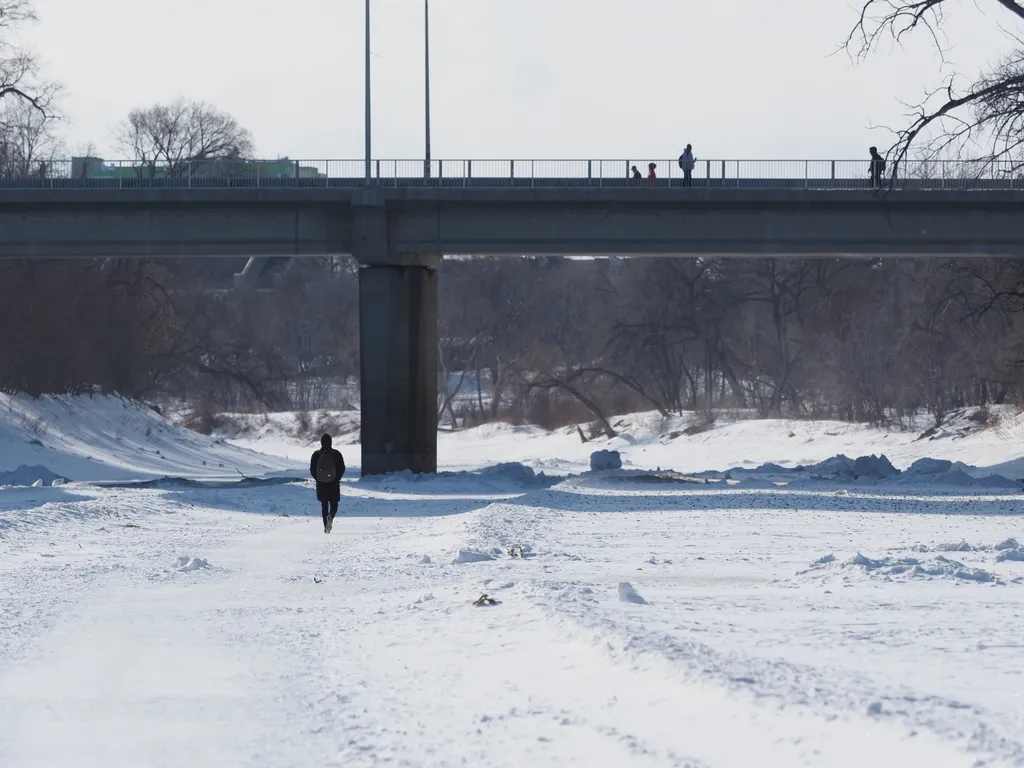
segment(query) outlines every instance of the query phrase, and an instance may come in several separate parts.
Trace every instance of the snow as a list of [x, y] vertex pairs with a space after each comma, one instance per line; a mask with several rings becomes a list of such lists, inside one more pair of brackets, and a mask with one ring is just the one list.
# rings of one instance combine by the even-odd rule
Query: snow
[[[644, 412], [610, 419], [620, 437], [582, 442], [574, 426], [550, 432], [536, 427], [494, 423], [456, 432], [439, 433], [439, 468], [448, 471], [467, 471], [512, 461], [555, 476], [588, 471], [591, 455], [597, 450], [618, 450], [625, 469], [669, 468], [688, 477], [707, 471], [739, 467], [749, 471], [771, 461], [781, 469], [813, 465], [840, 455], [855, 457], [883, 454], [896, 469], [905, 470], [921, 457], [949, 462], [973, 477], [997, 474], [1014, 481], [1024, 477], [1024, 417], [1008, 406], [990, 406], [990, 424], [980, 426], [972, 417], [978, 409], [966, 409], [949, 416], [940, 430], [931, 430], [933, 422], [921, 416], [916, 425], [902, 430], [828, 420], [757, 419], [731, 420], [728, 413], [717, 418], [714, 428], [695, 434], [684, 434], [698, 416], [693, 414], [665, 419], [656, 412]], [[216, 434], [231, 443], [300, 464], [318, 444], [315, 439], [294, 437], [299, 414], [290, 413], [265, 416], [231, 415], [231, 428]], [[315, 421], [341, 423], [344, 430], [334, 445], [344, 453], [348, 466], [357, 471], [360, 463], [357, 412], [317, 412]]]
[[[0, 471], [35, 465], [74, 481], [63, 485], [0, 488], [0, 766], [138, 766], [143, 765], [436, 766], [1024, 766], [1022, 619], [1024, 608], [1024, 496], [1013, 489], [926, 481], [958, 470], [973, 478], [1022, 461], [1016, 423], [1005, 414], [1000, 427], [936, 441], [895, 434], [883, 447], [879, 430], [806, 424], [820, 446], [779, 435], [779, 422], [738, 422], [667, 442], [638, 428], [621, 450], [624, 470], [589, 473], [590, 445], [564, 434], [500, 425], [444, 436], [445, 475], [347, 479], [332, 535], [324, 535], [311, 483], [273, 480], [304, 464], [311, 446], [268, 429], [269, 456], [181, 431], [154, 413], [113, 398], [7, 402], [19, 413], [45, 415], [31, 430], [14, 415], [0, 422]], [[773, 479], [842, 454], [876, 459], [835, 461], [838, 471], [825, 481], [776, 485]], [[699, 474], [744, 467], [752, 480], [703, 482]], [[271, 480], [229, 483], [235, 463], [243, 474]], [[169, 457], [170, 469], [138, 447], [151, 445]], [[473, 605], [484, 593], [497, 602], [485, 609]], [[99, 433], [121, 424], [121, 440]], [[42, 431], [42, 447], [25, 439]]]
[[58, 477], [76, 481], [117, 481], [165, 477], [185, 477], [207, 479], [238, 479], [240, 474], [254, 477], [290, 470], [304, 477], [308, 466], [240, 448], [175, 426], [150, 407], [111, 396], [45, 397], [34, 399], [0, 393], [0, 485], [30, 485], [40, 478], [48, 486]]

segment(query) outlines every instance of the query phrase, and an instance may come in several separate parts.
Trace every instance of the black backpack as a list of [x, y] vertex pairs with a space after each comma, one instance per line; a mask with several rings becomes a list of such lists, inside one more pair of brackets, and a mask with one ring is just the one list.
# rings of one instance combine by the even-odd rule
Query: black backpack
[[338, 479], [336, 462], [333, 455], [334, 451], [330, 448], [325, 448], [321, 452], [316, 465], [316, 479], [318, 483], [325, 484], [332, 483]]

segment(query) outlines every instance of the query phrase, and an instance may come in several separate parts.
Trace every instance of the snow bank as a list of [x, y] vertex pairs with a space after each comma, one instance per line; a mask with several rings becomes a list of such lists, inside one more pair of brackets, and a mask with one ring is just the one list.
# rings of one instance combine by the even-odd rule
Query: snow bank
[[30, 466], [22, 465], [10, 471], [0, 471], [0, 486], [19, 486], [23, 487], [42, 486], [47, 487], [64, 484], [68, 479], [61, 476], [42, 466]]
[[518, 462], [507, 462], [475, 470], [451, 471], [442, 471], [435, 474], [417, 474], [410, 471], [406, 471], [381, 475], [361, 476], [357, 482], [364, 485], [383, 485], [394, 487], [401, 483], [428, 484], [431, 491], [439, 492], [445, 483], [458, 480], [458, 490], [464, 493], [467, 489], [467, 481], [476, 481], [486, 490], [492, 490], [508, 487], [548, 488], [561, 481], [562, 477], [548, 476]]
[[462, 564], [492, 561], [496, 559], [490, 554], [470, 549], [461, 549], [453, 560], [453, 564]]
[[918, 578], [933, 579], [940, 578], [960, 580], [981, 583], [989, 583], [996, 580], [995, 575], [989, 571], [968, 566], [958, 561], [938, 555], [922, 559], [911, 557], [893, 557], [871, 558], [858, 553], [851, 558], [840, 560], [829, 554], [813, 562], [807, 570], [801, 572], [797, 575], [828, 573], [859, 572], [869, 577], [891, 580], [895, 577], [905, 580]]
[[251, 477], [259, 477], [275, 471], [298, 468], [295, 463], [245, 450], [174, 425], [152, 408], [121, 398], [109, 396], [46, 396], [38, 398], [0, 394], [0, 472], [21, 473], [23, 467], [44, 468], [45, 474], [30, 479], [51, 483], [59, 477], [77, 481], [121, 481], [173, 476], [201, 479], [239, 479], [239, 473]]
[[1015, 481], [996, 474], [977, 476], [970, 474], [975, 468], [959, 462], [923, 457], [914, 462], [904, 471], [895, 468], [886, 455], [869, 455], [852, 458], [839, 454], [814, 464], [785, 468], [776, 463], [765, 463], [753, 469], [736, 467], [725, 472], [702, 472], [697, 476], [719, 480], [732, 480], [742, 483], [744, 487], [766, 487], [770, 484], [801, 484], [834, 483], [864, 485], [887, 485], [944, 486], [1001, 489], [1018, 488]]

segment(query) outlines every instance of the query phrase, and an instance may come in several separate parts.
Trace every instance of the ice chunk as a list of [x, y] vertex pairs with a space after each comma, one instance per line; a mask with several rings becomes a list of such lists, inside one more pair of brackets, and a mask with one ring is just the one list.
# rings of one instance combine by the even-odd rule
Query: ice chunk
[[618, 451], [604, 450], [600, 450], [592, 453], [590, 459], [590, 465], [591, 471], [617, 470], [622, 468], [622, 464], [621, 457]]
[[618, 586], [618, 597], [621, 602], [627, 602], [635, 604], [646, 605], [650, 604], [642, 597], [638, 594], [630, 582], [620, 582]]

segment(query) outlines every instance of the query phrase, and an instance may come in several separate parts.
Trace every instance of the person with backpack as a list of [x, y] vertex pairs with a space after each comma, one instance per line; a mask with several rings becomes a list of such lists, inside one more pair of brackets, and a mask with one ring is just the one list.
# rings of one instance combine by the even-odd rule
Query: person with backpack
[[687, 144], [684, 151], [679, 158], [678, 163], [684, 174], [684, 186], [692, 186], [692, 174], [695, 167], [696, 159], [693, 154], [691, 144]]
[[886, 164], [885, 160], [878, 152], [877, 148], [873, 146], [869, 148], [871, 160], [869, 169], [872, 188], [882, 188], [882, 176], [885, 172]]
[[324, 434], [321, 439], [321, 449], [316, 451], [312, 455], [310, 465], [310, 472], [316, 483], [316, 490], [317, 498], [321, 504], [325, 535], [331, 533], [334, 518], [337, 512], [340, 499], [340, 482], [346, 468], [342, 454], [338, 451], [332, 448], [332, 437], [328, 434]]

